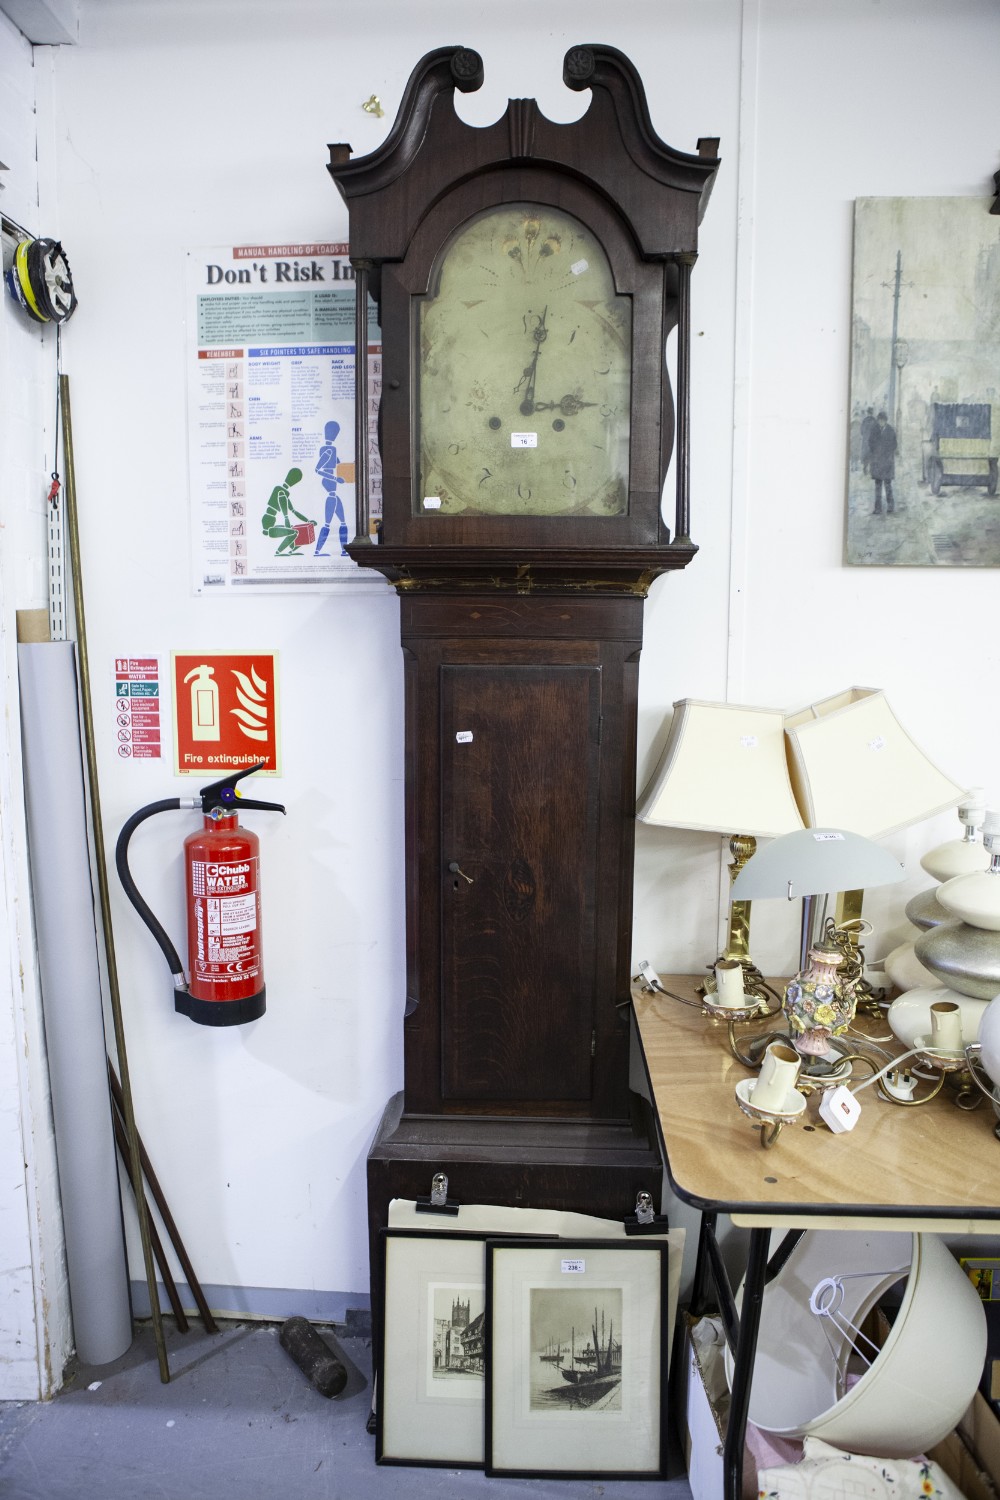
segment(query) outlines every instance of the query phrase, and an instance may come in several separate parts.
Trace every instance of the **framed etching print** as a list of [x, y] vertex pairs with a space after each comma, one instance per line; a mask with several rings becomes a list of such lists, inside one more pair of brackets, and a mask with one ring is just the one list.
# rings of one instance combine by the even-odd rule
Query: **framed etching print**
[[378, 1463], [484, 1466], [483, 1413], [485, 1374], [484, 1238], [480, 1235], [442, 1232], [411, 1232], [389, 1229], [382, 1233], [384, 1260], [384, 1317], [377, 1410], [376, 1455]]
[[989, 198], [864, 198], [855, 205], [847, 543], [848, 563], [907, 566], [1000, 566], [1000, 501], [997, 496], [1000, 455], [1000, 217], [990, 214]]
[[486, 1248], [487, 1373], [486, 1378], [486, 1473], [521, 1476], [586, 1474], [591, 1477], [653, 1479], [664, 1477], [664, 1414], [667, 1362], [666, 1313], [668, 1251], [663, 1241], [558, 1241], [490, 1240]]

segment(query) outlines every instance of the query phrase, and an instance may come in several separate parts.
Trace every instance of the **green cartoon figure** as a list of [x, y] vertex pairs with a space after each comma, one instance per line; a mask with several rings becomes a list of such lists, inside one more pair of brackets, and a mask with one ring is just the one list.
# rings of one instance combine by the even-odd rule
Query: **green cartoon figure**
[[[273, 489], [262, 518], [262, 528], [265, 536], [281, 539], [274, 555], [291, 555], [299, 551], [299, 545], [313, 539], [302, 531], [303, 527], [315, 527], [314, 523], [295, 509], [290, 502], [290, 488], [302, 480], [302, 470], [292, 467], [288, 472], [284, 481]], [[296, 517], [300, 525], [296, 526], [291, 517]]]

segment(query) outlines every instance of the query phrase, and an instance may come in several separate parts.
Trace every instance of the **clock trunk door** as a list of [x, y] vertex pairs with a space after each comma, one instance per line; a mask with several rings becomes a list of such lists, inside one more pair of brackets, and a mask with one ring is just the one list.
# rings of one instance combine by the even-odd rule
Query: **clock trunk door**
[[600, 782], [601, 668], [594, 664], [486, 664], [441, 666], [442, 958], [441, 968], [442, 1100], [446, 1108], [477, 1108], [488, 1104], [521, 1112], [585, 1113], [593, 1091], [593, 1029], [599, 828], [596, 789]]

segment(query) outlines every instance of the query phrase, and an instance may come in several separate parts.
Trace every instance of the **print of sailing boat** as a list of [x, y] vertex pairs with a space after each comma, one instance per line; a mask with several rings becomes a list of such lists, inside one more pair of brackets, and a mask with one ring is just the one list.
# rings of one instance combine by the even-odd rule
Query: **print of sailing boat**
[[542, 1362], [552, 1363], [560, 1366], [564, 1357], [561, 1347], [561, 1343], [554, 1344], [550, 1338], [545, 1352], [540, 1354], [539, 1357]]
[[604, 1313], [601, 1311], [601, 1339], [597, 1338], [597, 1311], [595, 1307], [592, 1331], [593, 1345], [586, 1348], [577, 1356], [575, 1346], [575, 1327], [572, 1332], [572, 1354], [569, 1366], [559, 1369], [563, 1379], [575, 1386], [586, 1386], [595, 1394], [620, 1382], [621, 1378], [621, 1343], [615, 1341], [613, 1333], [613, 1320], [609, 1323], [606, 1341], [604, 1335]]

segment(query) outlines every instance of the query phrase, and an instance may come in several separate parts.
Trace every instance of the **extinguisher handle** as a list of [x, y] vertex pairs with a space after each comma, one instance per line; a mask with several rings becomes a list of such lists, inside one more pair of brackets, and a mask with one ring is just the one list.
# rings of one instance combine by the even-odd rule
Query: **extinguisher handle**
[[202, 810], [208, 816], [238, 811], [240, 806], [248, 808], [278, 811], [285, 814], [286, 809], [282, 804], [244, 798], [236, 786], [239, 781], [253, 773], [264, 768], [265, 762], [260, 762], [200, 789], [199, 794]]
[[245, 808], [261, 810], [271, 810], [286, 814], [286, 809], [284, 805], [271, 802], [241, 797], [231, 805], [233, 810], [237, 812]]

